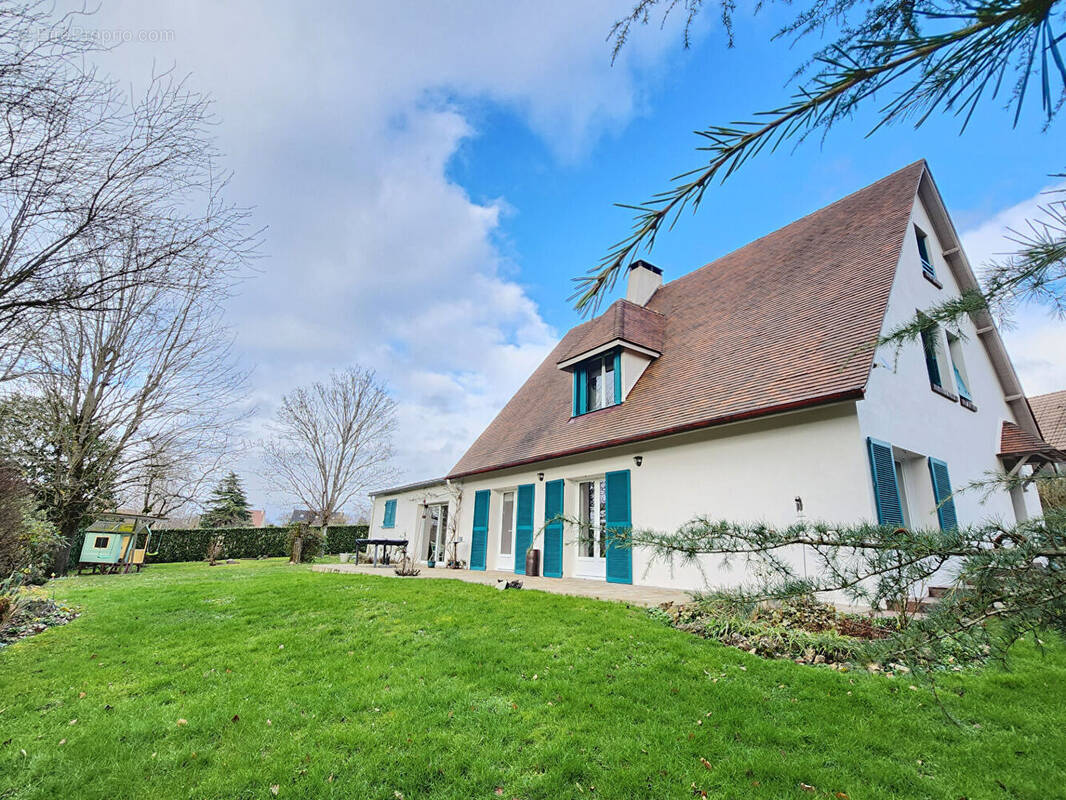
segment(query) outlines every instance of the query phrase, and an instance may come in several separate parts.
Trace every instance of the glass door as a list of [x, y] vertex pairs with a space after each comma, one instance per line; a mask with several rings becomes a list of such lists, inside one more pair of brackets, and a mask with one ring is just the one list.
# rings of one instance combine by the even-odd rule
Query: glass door
[[426, 561], [434, 561], [445, 563], [448, 557], [446, 550], [447, 540], [447, 532], [448, 508], [447, 504], [435, 504], [426, 506], [425, 525], [423, 540], [424, 544], [423, 556]]
[[585, 578], [606, 580], [606, 544], [604, 536], [606, 525], [606, 484], [603, 478], [587, 481], [579, 483], [580, 522], [575, 576]]
[[516, 504], [515, 499], [517, 493], [513, 490], [509, 490], [502, 493], [502, 503], [499, 545], [496, 569], [503, 571], [514, 571], [514, 543]]

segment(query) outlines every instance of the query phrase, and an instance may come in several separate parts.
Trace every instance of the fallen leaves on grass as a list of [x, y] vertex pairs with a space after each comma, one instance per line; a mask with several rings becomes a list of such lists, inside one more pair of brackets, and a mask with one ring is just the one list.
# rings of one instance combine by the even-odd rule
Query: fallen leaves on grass
[[700, 761], [707, 770], [713, 770], [713, 765], [706, 759], [700, 756]]

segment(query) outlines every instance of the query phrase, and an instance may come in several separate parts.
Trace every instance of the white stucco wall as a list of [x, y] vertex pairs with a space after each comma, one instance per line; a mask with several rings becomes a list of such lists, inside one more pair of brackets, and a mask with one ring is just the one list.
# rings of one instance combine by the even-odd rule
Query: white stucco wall
[[[888, 347], [878, 350], [864, 399], [857, 404], [861, 433], [923, 457], [931, 456], [947, 462], [953, 489], [1003, 468], [997, 457], [1003, 420], [1016, 421], [987, 352], [969, 318], [958, 325], [970, 393], [977, 408], [975, 412], [931, 390], [922, 345], [917, 342], [906, 344], [898, 353]], [[944, 248], [920, 200], [916, 200], [890, 297], [883, 334], [912, 319], [916, 312], [961, 294], [943, 254]], [[906, 460], [905, 486], [913, 526], [937, 524], [931, 481], [925, 458]], [[955, 502], [959, 524], [973, 524], [992, 517], [1012, 522], [1017, 518], [1009, 493], [998, 491], [985, 499], [979, 491], [958, 493]], [[923, 276], [913, 224], [927, 234], [929, 254], [942, 290]], [[1025, 506], [1032, 517], [1040, 514], [1036, 489], [1031, 486], [1025, 493]], [[950, 368], [941, 370], [944, 388], [958, 395]], [[940, 331], [941, 347], [948, 347], [944, 332]]]
[[[450, 519], [454, 508], [454, 501], [451, 493], [444, 484], [438, 484], [433, 486], [421, 487], [403, 492], [383, 494], [373, 497], [372, 514], [368, 538], [397, 539], [405, 539], [409, 541], [408, 548], [409, 553], [413, 558], [422, 551], [425, 523], [424, 510], [425, 504], [448, 503]], [[392, 528], [383, 527], [386, 500], [397, 499], [395, 523]]]
[[[534, 523], [538, 532], [544, 521], [544, 483], [563, 478], [565, 515], [578, 517], [578, 482], [615, 470], [630, 469], [632, 517], [634, 527], [669, 531], [700, 514], [718, 518], [788, 524], [798, 519], [794, 498], [802, 497], [807, 519], [870, 519], [872, 496], [865, 467], [865, 455], [852, 402], [623, 447], [465, 479], [459, 513], [460, 559], [469, 560], [475, 491], [491, 490], [487, 558], [487, 569], [497, 569], [503, 492], [529, 482], [535, 486]], [[694, 589], [708, 585], [736, 585], [749, 579], [741, 561], [726, 569], [718, 559], [707, 559], [704, 570], [651, 562], [649, 554], [637, 548], [633, 555], [633, 583]], [[422, 489], [397, 495], [375, 497], [372, 535], [405, 538], [420, 542], [421, 506], [428, 492]], [[564, 532], [564, 576], [573, 576], [576, 562], [576, 529]], [[385, 499], [398, 498], [395, 529], [381, 529]], [[543, 541], [539, 534], [533, 545], [543, 550]], [[636, 455], [643, 456], [640, 468], [633, 463]]]

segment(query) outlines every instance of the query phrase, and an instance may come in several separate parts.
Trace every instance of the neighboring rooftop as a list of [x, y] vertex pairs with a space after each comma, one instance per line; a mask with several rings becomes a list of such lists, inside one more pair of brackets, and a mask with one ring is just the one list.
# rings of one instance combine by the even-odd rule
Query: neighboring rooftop
[[[926, 166], [922, 160], [711, 263], [659, 287], [644, 308], [623, 301], [613, 304], [604, 315], [571, 329], [453, 468], [452, 478], [766, 414], [862, 396], [874, 354], [864, 347], [879, 334], [913, 204]], [[652, 362], [622, 403], [571, 419], [572, 377], [556, 365], [620, 326], [628, 334], [630, 306], [642, 310], [632, 318], [643, 324], [653, 319], [647, 311], [662, 317], [661, 356]]]
[[1049, 443], [1060, 450], [1066, 450], [1066, 390], [1029, 397], [1029, 402], [1044, 439]]

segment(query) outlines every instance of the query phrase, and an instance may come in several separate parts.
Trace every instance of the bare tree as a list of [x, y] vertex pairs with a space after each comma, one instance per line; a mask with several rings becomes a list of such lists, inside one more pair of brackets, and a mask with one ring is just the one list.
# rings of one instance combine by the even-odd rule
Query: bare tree
[[[51, 317], [55, 312], [104, 308], [129, 285], [162, 280], [174, 256], [213, 234], [199, 214], [190, 219], [185, 211], [190, 199], [205, 192], [213, 199], [212, 220], [224, 226], [244, 212], [220, 206], [212, 165], [215, 155], [208, 131], [212, 123], [208, 100], [168, 72], [154, 77], [141, 97], [128, 97], [116, 84], [85, 65], [97, 47], [73, 29], [78, 13], [54, 19], [51, 4], [34, 2], [0, 8], [0, 380], [20, 374], [21, 358], [42, 333], [51, 333]], [[112, 258], [110, 254], [128, 238], [131, 219], [171, 237], [137, 259]], [[216, 247], [228, 240], [219, 236]]]
[[266, 474], [276, 487], [299, 500], [310, 510], [325, 536], [332, 514], [367, 491], [371, 485], [391, 478], [392, 439], [395, 427], [395, 403], [384, 386], [378, 383], [373, 371], [356, 367], [331, 375], [327, 382], [318, 382], [306, 388], [298, 388], [283, 398], [273, 426], [273, 436], [262, 445]]
[[[49, 481], [64, 490], [55, 492], [45, 507], [67, 543], [56, 559], [56, 572], [65, 571], [69, 549], [93, 505], [95, 493], [105, 484], [115, 501], [142, 501], [144, 509], [162, 514], [203, 478], [194, 471], [205, 466], [200, 458], [181, 463], [196, 451], [216, 460], [225, 451], [241, 415], [239, 405], [245, 377], [232, 358], [221, 304], [241, 262], [230, 257], [242, 232], [229, 224], [184, 250], [168, 252], [160, 282], [125, 285], [101, 308], [57, 311], [51, 319], [52, 334], [32, 351], [35, 367], [25, 384], [32, 387], [47, 409], [58, 460]], [[158, 258], [174, 231], [131, 226], [121, 247], [97, 255], [95, 268], [101, 273], [112, 269], [112, 258], [133, 262]]]

